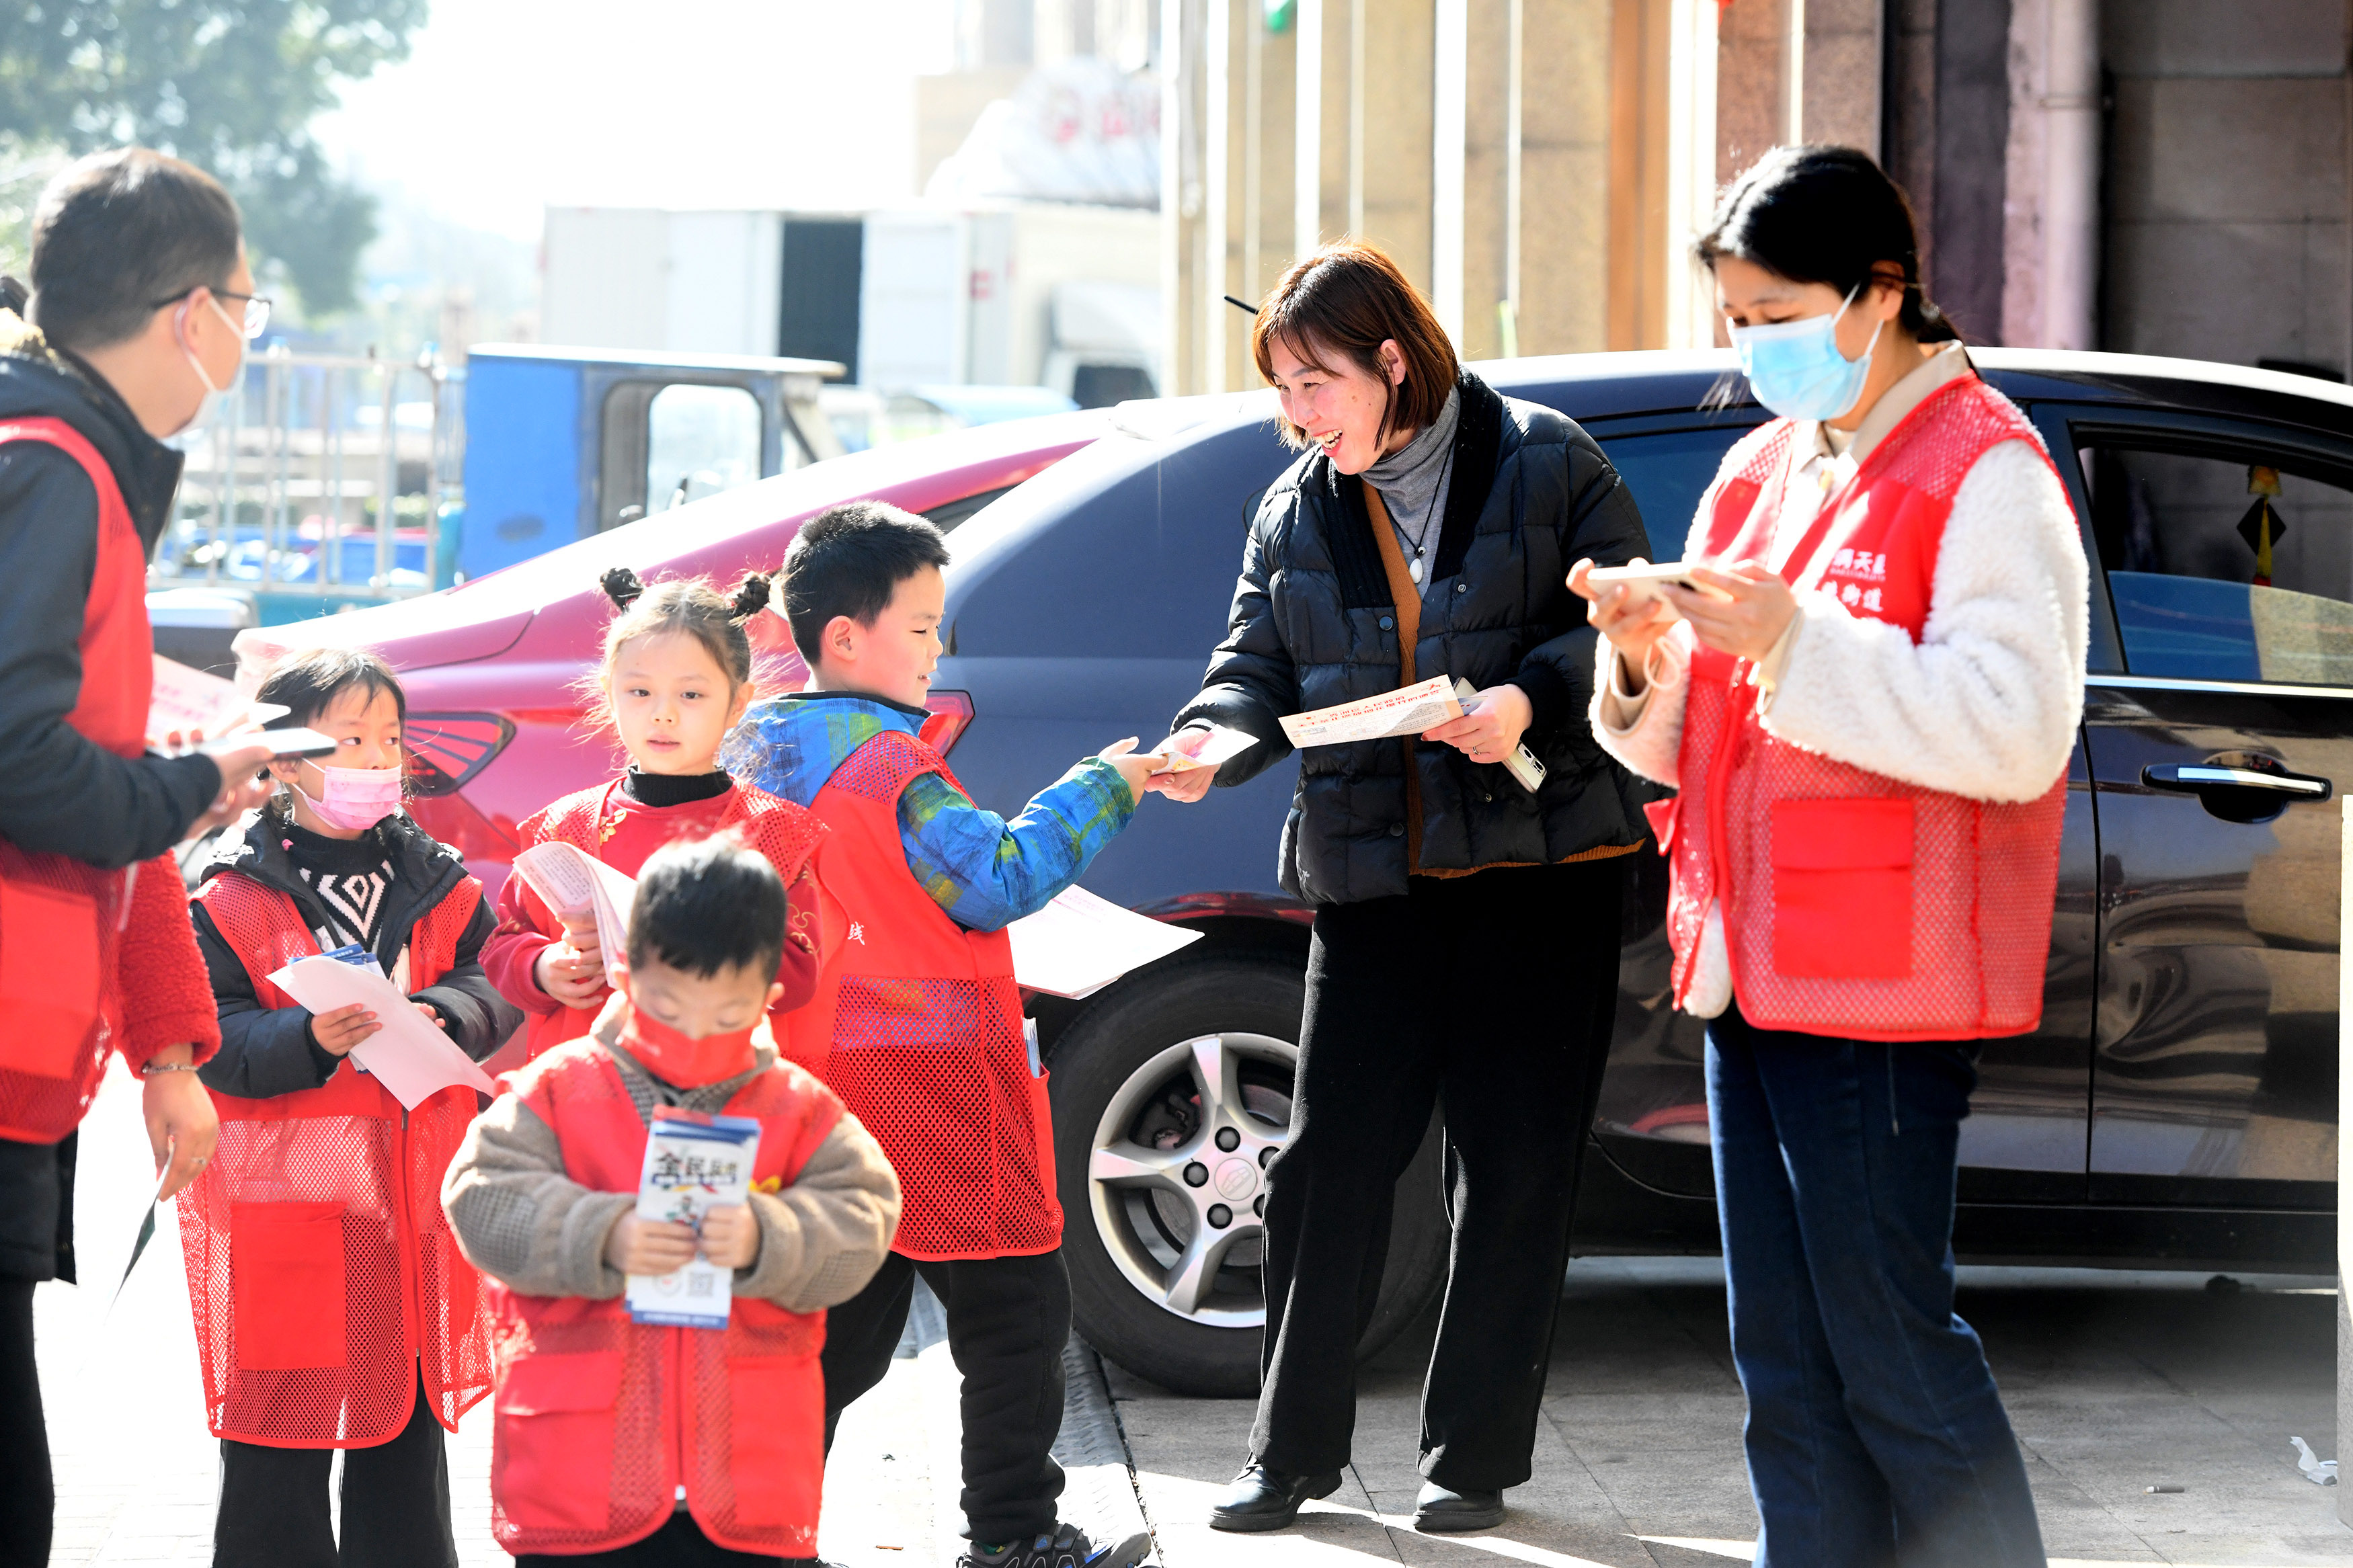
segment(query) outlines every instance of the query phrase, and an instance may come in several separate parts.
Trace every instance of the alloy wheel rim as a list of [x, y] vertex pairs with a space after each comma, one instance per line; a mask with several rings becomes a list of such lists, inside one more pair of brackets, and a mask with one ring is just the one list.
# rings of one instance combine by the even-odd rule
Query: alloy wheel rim
[[1272, 1037], [1238, 1032], [1200, 1035], [1171, 1045], [1138, 1066], [1108, 1101], [1091, 1141], [1089, 1200], [1098, 1236], [1121, 1275], [1142, 1295], [1175, 1316], [1214, 1328], [1255, 1328], [1265, 1322], [1265, 1299], [1258, 1265], [1262, 1245], [1266, 1166], [1288, 1142], [1296, 1046]]

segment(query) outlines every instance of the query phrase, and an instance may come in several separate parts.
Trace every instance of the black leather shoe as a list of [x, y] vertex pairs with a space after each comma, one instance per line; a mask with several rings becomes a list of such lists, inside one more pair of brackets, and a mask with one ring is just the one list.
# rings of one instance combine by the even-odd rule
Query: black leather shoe
[[1342, 1476], [1337, 1472], [1298, 1477], [1254, 1464], [1249, 1465], [1210, 1510], [1209, 1524], [1215, 1530], [1242, 1532], [1269, 1531], [1292, 1525], [1301, 1506], [1308, 1500], [1326, 1498], [1338, 1489]]
[[1451, 1532], [1475, 1531], [1501, 1525], [1506, 1514], [1500, 1490], [1456, 1491], [1433, 1481], [1425, 1481], [1418, 1494], [1414, 1521], [1416, 1530], [1427, 1532]]

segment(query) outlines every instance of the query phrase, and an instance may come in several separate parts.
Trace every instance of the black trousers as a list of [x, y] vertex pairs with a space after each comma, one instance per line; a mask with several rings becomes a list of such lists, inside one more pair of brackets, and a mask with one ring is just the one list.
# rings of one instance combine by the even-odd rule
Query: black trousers
[[333, 1449], [275, 1447], [222, 1439], [222, 1489], [216, 1526], [214, 1568], [457, 1568], [443, 1431], [425, 1397], [420, 1379], [417, 1402], [405, 1429], [383, 1445], [345, 1449], [341, 1496], [342, 1544], [340, 1553], [330, 1517], [329, 1485]]
[[7, 1457], [0, 1468], [0, 1563], [40, 1564], [49, 1561], [54, 1510], [53, 1479], [34, 1348], [33, 1305], [35, 1280], [0, 1278], [0, 1454]]
[[1454, 1489], [1497, 1489], [1526, 1481], [1567, 1255], [1578, 1166], [1615, 1008], [1623, 864], [1609, 859], [1546, 867], [1493, 868], [1459, 879], [1414, 878], [1406, 895], [1319, 909], [1315, 915], [1290, 1142], [1270, 1169], [1266, 1218], [1264, 1379], [1250, 1445], [1255, 1462], [1289, 1473], [1325, 1474], [1348, 1462], [1355, 1415], [1355, 1348], [1378, 1296], [1394, 1205], [1394, 1185], [1425, 1135], [1434, 1105], [1444, 1110], [1446, 1191], [1453, 1231], [1447, 1291], [1422, 1404], [1421, 1473]]
[[901, 1338], [918, 1272], [944, 1305], [950, 1352], [961, 1374], [962, 1506], [970, 1540], [993, 1547], [1054, 1531], [1064, 1475], [1050, 1452], [1060, 1428], [1064, 1400], [1063, 1352], [1071, 1327], [1071, 1289], [1060, 1248], [1039, 1255], [970, 1260], [918, 1261], [892, 1253], [870, 1285], [855, 1298], [828, 1310], [822, 1362], [826, 1388], [825, 1443], [829, 1451], [840, 1411], [883, 1379]]
[[816, 1559], [790, 1559], [733, 1551], [711, 1542], [687, 1511], [681, 1510], [655, 1534], [614, 1551], [576, 1555], [522, 1554], [514, 1559], [518, 1568], [579, 1568], [591, 1564], [612, 1568], [775, 1568], [778, 1565], [814, 1565]]

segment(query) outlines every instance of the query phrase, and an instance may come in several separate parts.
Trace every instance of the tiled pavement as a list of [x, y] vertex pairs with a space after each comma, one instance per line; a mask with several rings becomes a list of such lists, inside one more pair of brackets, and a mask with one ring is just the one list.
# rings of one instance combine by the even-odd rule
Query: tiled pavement
[[[1566, 1290], [1531, 1483], [1510, 1493], [1514, 1515], [1499, 1531], [1454, 1539], [1420, 1536], [1403, 1524], [1414, 1497], [1417, 1399], [1427, 1331], [1384, 1355], [1363, 1379], [1356, 1460], [1338, 1496], [1310, 1507], [1297, 1531], [1257, 1538], [1211, 1534], [1201, 1516], [1245, 1453], [1250, 1403], [1178, 1399], [1114, 1369], [1111, 1380], [1165, 1568], [1250, 1568], [1360, 1560], [1430, 1568], [1667, 1568], [1744, 1560], [1755, 1529], [1739, 1457], [1740, 1397], [1728, 1363], [1721, 1280], [1712, 1262], [1584, 1260]], [[2290, 1433], [2334, 1455], [2333, 1297], [2307, 1279], [2251, 1279], [2239, 1293], [2209, 1293], [2199, 1277], [2105, 1275], [2052, 1270], [1969, 1270], [1961, 1308], [1985, 1336], [2026, 1452], [2053, 1560], [2288, 1568], [2353, 1563], [2353, 1531], [2336, 1521], [2336, 1491], [2310, 1486], [2295, 1468]], [[45, 1286], [36, 1298], [41, 1357], [60, 1491], [57, 1563], [207, 1563], [217, 1449], [203, 1429], [183, 1276], [169, 1216], [111, 1317], [106, 1304], [145, 1201], [147, 1163], [132, 1081], [111, 1078], [83, 1133], [77, 1221], [87, 1286]], [[845, 1416], [829, 1472], [821, 1551], [852, 1568], [935, 1568], [955, 1552], [955, 1370], [932, 1343]], [[472, 1413], [450, 1447], [461, 1561], [491, 1568], [509, 1562], [487, 1534], [488, 1410]]]

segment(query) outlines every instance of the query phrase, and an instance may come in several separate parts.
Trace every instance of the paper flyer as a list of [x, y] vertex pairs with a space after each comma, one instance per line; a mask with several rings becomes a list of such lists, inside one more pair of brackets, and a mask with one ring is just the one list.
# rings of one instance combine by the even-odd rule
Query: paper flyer
[[154, 654], [150, 706], [146, 721], [146, 738], [150, 744], [161, 747], [170, 734], [198, 732], [211, 740], [284, 715], [290, 710], [281, 705], [253, 702], [239, 692], [231, 681]]
[[470, 1087], [486, 1094], [496, 1094], [496, 1084], [439, 1027], [428, 1021], [375, 963], [361, 966], [322, 955], [309, 955], [268, 976], [271, 983], [315, 1015], [360, 1002], [375, 1013], [381, 1028], [350, 1053], [355, 1062], [411, 1111], [433, 1094], [456, 1084]]
[[1176, 952], [1199, 939], [1203, 932], [1137, 914], [1074, 885], [1043, 909], [1006, 927], [1011, 942], [1017, 984], [1024, 987], [1067, 999], [1081, 999], [1107, 985], [1124, 973]]
[[561, 916], [592, 910], [609, 985], [625, 957], [626, 940], [636, 885], [634, 879], [565, 842], [551, 842], [532, 847], [517, 855], [511, 865], [552, 911]]
[[1167, 764], [1158, 772], [1165, 773], [1182, 773], [1206, 768], [1216, 768], [1257, 743], [1256, 737], [1226, 726], [1211, 724], [1206, 739], [1196, 754], [1188, 755], [1173, 748], [1174, 735], [1154, 749], [1167, 753]]
[[[638, 1219], [687, 1225], [700, 1231], [702, 1214], [713, 1207], [746, 1204], [760, 1136], [760, 1122], [751, 1118], [684, 1112], [658, 1107], [649, 1130], [636, 1213]], [[723, 1330], [732, 1306], [732, 1271], [698, 1257], [670, 1275], [627, 1277], [626, 1305], [634, 1322]]]
[[1463, 709], [1449, 679], [1441, 676], [1371, 698], [1282, 718], [1285, 736], [1298, 748], [1417, 735], [1463, 715]]

